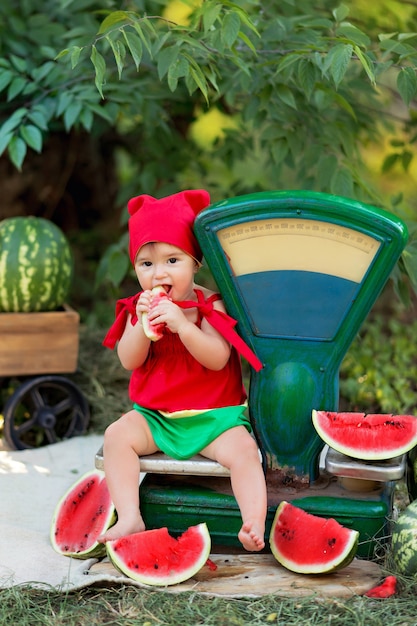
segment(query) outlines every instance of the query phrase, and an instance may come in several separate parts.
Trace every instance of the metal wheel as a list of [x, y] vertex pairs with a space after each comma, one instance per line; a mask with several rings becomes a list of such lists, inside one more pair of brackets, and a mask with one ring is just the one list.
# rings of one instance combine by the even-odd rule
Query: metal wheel
[[4, 409], [4, 435], [7, 443], [12, 449], [19, 450], [47, 445], [79, 435], [84, 434], [89, 421], [90, 415], [88, 403], [79, 389], [73, 382], [62, 376], [51, 375], [36, 377], [28, 380], [18, 387], [6, 402]]

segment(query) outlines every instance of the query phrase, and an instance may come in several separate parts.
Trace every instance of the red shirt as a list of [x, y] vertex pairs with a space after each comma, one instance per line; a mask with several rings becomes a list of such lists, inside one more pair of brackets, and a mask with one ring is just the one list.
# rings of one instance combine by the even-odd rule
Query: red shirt
[[[187, 350], [176, 333], [172, 333], [167, 329], [159, 341], [151, 343], [147, 358], [143, 365], [132, 372], [129, 388], [130, 400], [147, 408], [170, 412], [189, 409], [208, 409], [242, 404], [247, 398], [242, 382], [240, 358], [236, 348], [232, 346], [230, 357], [224, 368], [219, 371], [210, 370], [199, 363]], [[236, 322], [225, 314], [214, 309], [213, 302], [221, 298], [219, 294], [214, 294], [205, 300], [201, 290], [195, 290], [199, 302], [176, 302], [184, 308], [197, 307], [199, 313], [197, 323], [199, 327], [203, 316], [246, 356], [256, 368], [260, 369], [262, 365], [250, 349], [232, 329]], [[116, 319], [103, 341], [104, 346], [113, 348], [123, 333], [126, 323], [128, 313], [132, 314], [132, 325], [137, 322], [135, 307], [139, 294], [135, 296], [118, 301], [116, 307]]]

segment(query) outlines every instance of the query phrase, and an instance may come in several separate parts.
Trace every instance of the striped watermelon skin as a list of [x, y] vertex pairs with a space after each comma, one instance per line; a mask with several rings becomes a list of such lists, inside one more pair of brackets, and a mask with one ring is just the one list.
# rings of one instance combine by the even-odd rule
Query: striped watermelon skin
[[35, 312], [55, 310], [65, 302], [71, 285], [73, 270], [73, 262], [71, 250], [64, 234], [55, 224], [46, 219], [32, 216], [21, 216], [4, 219], [0, 223], [0, 312]]
[[417, 500], [414, 500], [400, 515], [394, 526], [392, 536], [392, 554], [394, 562], [398, 572], [406, 576], [412, 576], [417, 574]]

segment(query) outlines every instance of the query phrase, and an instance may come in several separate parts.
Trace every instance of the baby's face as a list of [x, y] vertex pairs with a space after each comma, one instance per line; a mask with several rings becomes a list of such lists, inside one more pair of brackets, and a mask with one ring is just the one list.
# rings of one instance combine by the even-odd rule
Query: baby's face
[[135, 265], [135, 271], [139, 282], [143, 290], [153, 289], [156, 286], [161, 285], [172, 300], [184, 300], [189, 299], [193, 289], [194, 283], [194, 277], [198, 267], [196, 261], [189, 255], [181, 249], [173, 245], [162, 242], [152, 242], [141, 247], [136, 258]]

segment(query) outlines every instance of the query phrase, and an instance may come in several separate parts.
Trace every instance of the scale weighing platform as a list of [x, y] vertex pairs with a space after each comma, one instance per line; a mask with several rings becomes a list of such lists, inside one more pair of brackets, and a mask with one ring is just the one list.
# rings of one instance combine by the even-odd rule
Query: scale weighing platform
[[[251, 371], [249, 395], [249, 413], [262, 456], [268, 487], [268, 532], [277, 506], [282, 499], [290, 500], [311, 513], [335, 518], [360, 532], [360, 555], [372, 554], [375, 541], [386, 533], [387, 520], [391, 514], [394, 482], [403, 475], [405, 460], [401, 458], [384, 465], [364, 464], [330, 454], [329, 468], [332, 474], [319, 468], [323, 445], [312, 424], [312, 409], [338, 410], [339, 365], [401, 255], [407, 240], [407, 229], [400, 219], [384, 211], [359, 202], [321, 193], [274, 191], [236, 197], [212, 205], [197, 217], [195, 230], [207, 263], [222, 295], [228, 313], [238, 321], [237, 330], [264, 364], [260, 372]], [[181, 532], [190, 525], [206, 520], [214, 543], [233, 545], [241, 524], [240, 515], [227, 478], [217, 477], [163, 476], [149, 473], [141, 487], [142, 512], [148, 527], [166, 525], [174, 532]], [[335, 476], [345, 477], [360, 479], [349, 488]]]

